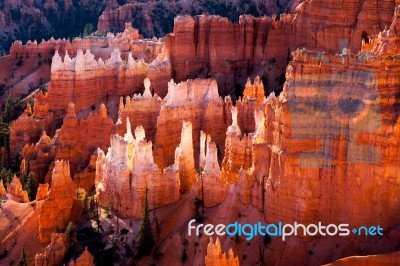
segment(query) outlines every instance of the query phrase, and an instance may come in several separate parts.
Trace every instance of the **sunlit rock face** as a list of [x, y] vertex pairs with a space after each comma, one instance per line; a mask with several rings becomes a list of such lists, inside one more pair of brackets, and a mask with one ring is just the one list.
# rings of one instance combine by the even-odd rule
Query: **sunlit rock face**
[[[29, 202], [27, 191], [23, 190], [21, 182], [19, 178], [15, 175], [14, 176], [10, 184], [9, 184], [7, 188], [7, 192], [12, 198], [18, 202], [25, 202], [23, 203]], [[2, 184], [1, 184], [2, 186], [4, 185]]]
[[[218, 144], [222, 145], [226, 128], [225, 124], [224, 105], [224, 101], [218, 95], [218, 87], [215, 79], [197, 79], [195, 80], [190, 80], [176, 84], [172, 80], [168, 85], [168, 94], [162, 101], [160, 114], [157, 120], [157, 125], [155, 155], [155, 160], [159, 167], [166, 167], [174, 162], [175, 147], [179, 145], [181, 138], [182, 121], [191, 122], [194, 153], [196, 161], [199, 151], [200, 130], [210, 133], [212, 137]], [[215, 121], [224, 121], [221, 123], [215, 123]]]
[[71, 213], [72, 207], [76, 193], [75, 192], [75, 186], [71, 178], [70, 173], [69, 162], [61, 160], [62, 161], [56, 161], [52, 176], [51, 188], [47, 198], [40, 207], [39, 220], [39, 239], [41, 243], [49, 243], [53, 232], [57, 232], [66, 228], [71, 219]]
[[112, 208], [125, 217], [136, 218], [140, 218], [144, 212], [146, 189], [147, 191], [149, 208], [151, 209], [177, 201], [180, 196], [179, 191], [180, 187], [179, 170], [179, 164], [178, 160], [172, 165], [162, 170], [154, 163], [152, 149], [152, 143], [145, 140], [145, 130], [140, 126], [135, 129], [135, 138], [132, 133], [129, 120], [127, 120], [127, 131], [123, 138], [117, 134], [111, 136], [111, 146], [106, 154], [100, 149], [98, 151], [98, 156], [96, 164], [96, 188], [98, 192], [101, 203], [105, 204], [109, 202]]
[[208, 266], [239, 266], [239, 257], [235, 256], [232, 250], [233, 249], [229, 249], [228, 254], [225, 254], [222, 250], [221, 244], [219, 238], [216, 239], [215, 244], [213, 239], [211, 238], [210, 237], [210, 241], [207, 247], [207, 254], [205, 258], [205, 265]]
[[294, 60], [289, 65], [287, 71], [287, 82], [283, 94], [266, 105], [267, 142], [270, 146], [270, 160], [264, 207], [265, 217], [274, 221], [290, 221], [295, 220], [310, 223], [315, 221], [336, 222], [347, 221], [354, 226], [378, 224], [389, 226], [398, 218], [397, 196], [399, 189], [394, 185], [400, 177], [395, 169], [398, 163], [399, 145], [399, 123], [396, 91], [399, 81], [397, 64], [388, 57], [374, 56], [368, 51], [355, 55], [349, 55], [346, 50], [335, 56], [301, 50], [293, 53]]
[[[168, 65], [169, 60], [168, 56], [158, 56], [150, 65], [141, 60], [135, 60], [130, 52], [126, 61], [122, 60], [120, 50], [116, 49], [111, 53], [111, 57], [104, 61], [101, 58], [97, 60], [88, 48], [85, 53], [81, 50], [77, 50], [77, 56], [71, 59], [68, 54], [64, 55], [64, 61], [57, 52], [53, 58], [51, 70], [51, 89], [48, 97], [49, 109], [57, 114], [62, 115], [63, 108], [65, 109], [68, 102], [75, 102], [77, 113], [91, 106], [100, 99], [105, 99], [109, 96], [114, 95], [122, 96], [143, 91], [143, 79], [146, 78], [149, 68], [156, 69], [159, 64], [163, 69], [165, 63]], [[171, 78], [168, 76], [164, 79], [164, 84]], [[156, 90], [156, 93], [165, 94]], [[162, 69], [159, 71], [164, 73], [166, 72]]]
[[[294, 14], [282, 15], [279, 19], [242, 17], [239, 26], [217, 16], [177, 17], [175, 31], [167, 37], [165, 48], [162, 40], [154, 40], [154, 63], [147, 63], [135, 58], [129, 39], [121, 45], [113, 46], [106, 61], [91, 50], [67, 54], [61, 50], [53, 59], [51, 88], [47, 94], [40, 93], [35, 98], [33, 108], [29, 107], [11, 127], [10, 134], [11, 154], [22, 154], [21, 170], [29, 168], [52, 186], [40, 185], [37, 194], [39, 217], [39, 240], [48, 244], [52, 232], [63, 230], [69, 220], [76, 187], [83, 187], [88, 190], [95, 184], [100, 204], [109, 204], [118, 216], [136, 219], [142, 217], [147, 190], [149, 209], [160, 211], [160, 218], [184, 209], [182, 219], [178, 218], [163, 228], [161, 247], [164, 251], [183, 242], [183, 224], [194, 215], [193, 200], [204, 199], [205, 222], [233, 223], [235, 219], [260, 220], [269, 223], [347, 223], [354, 227], [380, 224], [389, 233], [375, 242], [354, 237], [342, 239], [297, 236], [285, 242], [272, 241], [271, 246], [264, 248], [264, 257], [270, 264], [291, 265], [305, 264], [320, 265], [357, 252], [361, 248], [367, 253], [393, 251], [400, 211], [399, 198], [400, 131], [399, 108], [399, 13], [393, 13], [395, 1], [297, 1]], [[206, 261], [206, 265], [237, 265], [238, 261], [246, 263], [244, 255], [257, 247], [227, 238], [221, 240], [224, 247], [232, 247], [239, 258], [224, 255], [219, 242], [211, 242], [206, 255], [197, 251], [204, 251], [207, 243], [203, 240], [191, 246], [187, 264]], [[269, 93], [273, 87], [263, 75], [270, 64], [277, 68], [287, 64], [282, 94]], [[24, 196], [21, 183], [16, 179], [8, 187], [8, 192], [0, 182], [0, 196], [16, 200], [5, 202], [23, 206]], [[349, 263], [376, 263], [376, 257], [344, 259]], [[111, 110], [100, 103], [112, 93], [116, 100], [110, 102]], [[86, 251], [80, 260], [90, 264], [91, 257]], [[234, 92], [243, 98], [220, 97]], [[160, 265], [174, 265], [164, 256]], [[123, 33], [138, 38], [134, 29]], [[252, 67], [258, 68], [259, 79], [252, 74]], [[246, 85], [233, 79], [240, 74]], [[38, 257], [41, 264], [47, 253]], [[395, 255], [381, 260], [390, 262]], [[87, 48], [94, 44], [85, 39]], [[198, 75], [206, 78], [187, 79]], [[88, 114], [93, 105], [96, 112]]]
[[126, 130], [126, 123], [124, 123], [128, 117], [132, 127], [135, 128], [138, 126], [142, 126], [146, 133], [146, 139], [154, 142], [157, 128], [156, 126], [158, 117], [160, 113], [162, 99], [156, 94], [152, 95], [151, 88], [155, 82], [150, 83], [150, 79], [146, 78], [144, 80], [145, 91], [141, 94], [136, 94], [132, 97], [121, 98], [119, 108], [118, 121], [117, 126], [119, 135], [123, 135]]

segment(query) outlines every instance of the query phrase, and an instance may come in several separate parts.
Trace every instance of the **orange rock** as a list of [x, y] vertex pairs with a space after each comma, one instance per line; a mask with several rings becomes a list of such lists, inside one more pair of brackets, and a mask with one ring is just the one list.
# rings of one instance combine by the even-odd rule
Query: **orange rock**
[[207, 247], [207, 253], [205, 259], [205, 265], [208, 266], [239, 266], [239, 257], [235, 256], [232, 250], [233, 249], [229, 249], [228, 254], [223, 253], [222, 250], [220, 242], [218, 236], [215, 242], [215, 245], [213, 240], [210, 236], [210, 241]]
[[4, 180], [0, 180], [0, 196], [4, 196], [8, 193], [7, 192], [4, 186], [3, 181]]
[[49, 170], [51, 171], [50, 164], [55, 160], [68, 160], [70, 164], [71, 175], [79, 174], [74, 179], [77, 187], [81, 187], [86, 190], [90, 190], [94, 183], [95, 173], [95, 158], [91, 158], [94, 151], [99, 147], [103, 149], [109, 146], [110, 141], [109, 136], [114, 132], [115, 128], [114, 124], [111, 118], [107, 116], [107, 110], [103, 104], [100, 105], [99, 112], [95, 114], [90, 113], [86, 120], [78, 120], [76, 116], [74, 103], [70, 103], [62, 126], [57, 132], [55, 136], [51, 138], [44, 132], [39, 140], [35, 145], [25, 146], [22, 152], [23, 158], [29, 162], [31, 171], [38, 177], [40, 182], [51, 182], [50, 178], [46, 181], [45, 177]]
[[175, 155], [178, 159], [180, 184], [180, 193], [183, 194], [189, 192], [195, 179], [196, 171], [194, 161], [193, 143], [192, 134], [192, 126], [191, 122], [185, 122], [184, 120], [182, 127], [181, 140], [180, 144], [176, 150]]
[[48, 195], [49, 189], [49, 184], [47, 183], [43, 184], [39, 184], [36, 196], [36, 199], [37, 201], [45, 199]]
[[47, 243], [51, 240], [51, 236], [54, 231], [64, 230], [70, 220], [72, 206], [75, 198], [75, 186], [71, 178], [70, 173], [69, 162], [63, 160], [59, 161], [57, 159], [53, 172], [50, 193], [49, 192], [48, 197], [41, 206], [39, 217], [39, 239], [41, 243]]
[[258, 76], [254, 79], [254, 83], [252, 84], [250, 79], [248, 79], [243, 93], [243, 97], [251, 99], [257, 99], [255, 100], [259, 103], [261, 103], [264, 101], [265, 97], [265, 93], [263, 83], [261, 82], [259, 77]]
[[74, 102], [77, 113], [90, 109], [92, 105], [100, 101], [107, 101], [110, 95], [116, 95], [120, 96], [143, 92], [142, 80], [148, 76], [154, 81], [154, 92], [162, 96], [166, 95], [166, 83], [171, 77], [171, 67], [169, 57], [161, 53], [149, 64], [141, 60], [135, 60], [131, 51], [127, 56], [127, 61], [122, 60], [120, 48], [116, 48], [111, 54], [110, 58], [103, 61], [101, 58], [97, 60], [88, 48], [85, 53], [79, 49], [75, 58], [70, 58], [68, 54], [65, 55], [63, 61], [60, 55], [56, 52], [52, 61], [50, 89], [46, 101], [40, 104], [48, 104], [49, 111], [53, 112], [57, 118], [61, 118], [65, 115], [64, 111], [67, 107], [69, 102]]
[[17, 201], [25, 202], [29, 202], [28, 196], [26, 191], [23, 190], [22, 185], [19, 179], [15, 174], [11, 182], [8, 186], [7, 189], [7, 193], [16, 198]]
[[[389, 57], [374, 56], [365, 52], [356, 55], [342, 54], [337, 56], [325, 55], [322, 59], [320, 53], [300, 50], [293, 53], [294, 59], [288, 67], [285, 92], [281, 97], [271, 100], [265, 107], [267, 141], [268, 147], [264, 152], [269, 160], [269, 170], [265, 188], [264, 214], [272, 222], [289, 222], [294, 220], [305, 223], [321, 222], [326, 223], [339, 223], [344, 220], [353, 226], [380, 224], [383, 227], [391, 227], [399, 217], [399, 207], [394, 204], [398, 190], [392, 185], [400, 180], [397, 168], [400, 143], [398, 137], [400, 133], [400, 121], [396, 114], [395, 89], [398, 85], [398, 64]], [[315, 100], [310, 105], [310, 96]], [[367, 99], [377, 99], [371, 102]]]
[[69, 264], [69, 266], [94, 266], [94, 258], [88, 250], [86, 246], [84, 251], [75, 261], [71, 260], [71, 261]]

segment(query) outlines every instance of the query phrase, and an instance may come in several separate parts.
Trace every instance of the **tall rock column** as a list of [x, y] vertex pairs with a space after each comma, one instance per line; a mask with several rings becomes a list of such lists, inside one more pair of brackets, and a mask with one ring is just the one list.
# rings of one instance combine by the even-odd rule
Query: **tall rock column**
[[70, 173], [69, 161], [60, 160], [62, 161], [56, 160], [52, 176], [51, 189], [47, 200], [46, 199], [41, 207], [39, 215], [39, 239], [41, 243], [48, 243], [51, 239], [51, 234], [55, 231], [63, 230], [67, 225], [71, 217], [71, 211], [75, 195], [75, 186], [71, 178]]
[[253, 134], [243, 135], [237, 121], [238, 112], [236, 107], [232, 107], [232, 125], [227, 129], [225, 145], [225, 155], [222, 164], [222, 171], [223, 179], [227, 181], [232, 184], [236, 182], [238, 178], [238, 173], [241, 168], [246, 169], [250, 168], [252, 164], [252, 154]]
[[189, 192], [194, 181], [196, 173], [194, 161], [193, 139], [192, 134], [192, 122], [183, 122], [181, 137], [181, 142], [178, 148], [179, 167], [180, 185], [181, 183], [180, 190], [181, 193], [185, 193]]
[[205, 207], [213, 207], [219, 204], [225, 199], [227, 191], [227, 185], [222, 178], [222, 175], [218, 161], [217, 154], [217, 148], [215, 143], [211, 141], [207, 143], [207, 154], [205, 160], [205, 166], [201, 176], [198, 174], [196, 178], [196, 181], [193, 187], [192, 192], [196, 197], [198, 199], [202, 199], [204, 195], [204, 203]]

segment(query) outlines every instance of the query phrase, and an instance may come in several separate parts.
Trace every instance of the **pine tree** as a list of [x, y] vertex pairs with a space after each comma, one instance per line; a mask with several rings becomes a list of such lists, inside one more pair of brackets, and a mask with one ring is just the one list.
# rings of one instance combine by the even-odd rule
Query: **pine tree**
[[16, 266], [28, 266], [28, 259], [25, 249], [23, 249], [21, 254], [20, 258], [16, 264]]
[[109, 217], [111, 214], [111, 206], [110, 202], [107, 202], [104, 207], [104, 212], [105, 212], [107, 217]]
[[26, 181], [24, 185], [24, 190], [26, 190], [28, 194], [28, 196], [30, 200], [34, 200], [36, 196], [38, 186], [35, 180], [35, 177], [33, 173], [29, 173], [26, 179]]
[[10, 169], [10, 153], [9, 140], [9, 136], [5, 135], [4, 138], [4, 148], [1, 160], [1, 168], [8, 169], [6, 170]]
[[136, 242], [137, 254], [138, 258], [150, 255], [154, 246], [154, 240], [153, 235], [152, 228], [149, 216], [148, 203], [148, 193], [147, 184], [146, 187], [144, 212]]

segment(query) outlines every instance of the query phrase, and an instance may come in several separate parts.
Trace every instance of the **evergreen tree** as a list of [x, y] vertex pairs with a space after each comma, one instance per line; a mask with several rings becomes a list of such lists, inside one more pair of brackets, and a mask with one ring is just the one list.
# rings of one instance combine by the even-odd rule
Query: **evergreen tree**
[[110, 202], [107, 202], [104, 207], [104, 212], [105, 212], [107, 217], [109, 217], [111, 214], [111, 206]]
[[24, 190], [26, 190], [28, 194], [28, 196], [30, 200], [34, 200], [36, 196], [38, 186], [36, 182], [35, 177], [33, 173], [29, 173], [24, 184]]
[[1, 168], [8, 169], [6, 170], [10, 169], [10, 153], [9, 140], [9, 136], [4, 136], [4, 148], [1, 160]]
[[153, 235], [152, 228], [149, 216], [148, 203], [148, 191], [147, 186], [146, 184], [145, 203], [145, 207], [143, 216], [138, 234], [136, 242], [137, 254], [139, 258], [141, 257], [150, 255], [154, 246], [154, 240]]
[[28, 266], [28, 259], [25, 249], [23, 249], [20, 257], [17, 263], [16, 262], [16, 266]]

